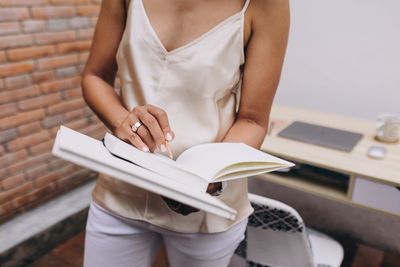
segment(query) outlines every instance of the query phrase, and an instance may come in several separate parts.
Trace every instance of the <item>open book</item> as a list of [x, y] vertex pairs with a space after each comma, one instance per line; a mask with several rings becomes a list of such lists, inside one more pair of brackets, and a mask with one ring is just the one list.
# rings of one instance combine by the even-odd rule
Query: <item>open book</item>
[[203, 144], [192, 147], [183, 152], [175, 161], [161, 154], [146, 153], [108, 133], [104, 137], [103, 142], [84, 135], [65, 127], [61, 126], [58, 132], [52, 151], [54, 155], [77, 164], [114, 177], [123, 181], [186, 204], [223, 217], [233, 219], [236, 212], [221, 201], [205, 192], [209, 183], [241, 178], [272, 171], [293, 166], [290, 162], [278, 158], [241, 143], [217, 143]]

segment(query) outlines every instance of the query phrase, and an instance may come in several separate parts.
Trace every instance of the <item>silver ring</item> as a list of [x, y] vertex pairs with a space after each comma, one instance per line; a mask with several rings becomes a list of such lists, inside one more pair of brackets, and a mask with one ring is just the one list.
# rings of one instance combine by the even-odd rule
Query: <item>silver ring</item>
[[143, 125], [141, 121], [140, 120], [136, 122], [132, 127], [132, 131], [135, 133], [137, 133], [138, 129], [139, 129], [139, 127]]

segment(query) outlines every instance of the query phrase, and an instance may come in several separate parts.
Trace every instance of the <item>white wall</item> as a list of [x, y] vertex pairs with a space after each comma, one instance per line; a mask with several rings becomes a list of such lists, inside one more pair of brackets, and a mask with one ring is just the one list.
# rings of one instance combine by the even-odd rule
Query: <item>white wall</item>
[[375, 120], [378, 114], [385, 112], [395, 112], [400, 113], [400, 0], [291, 0], [291, 29], [287, 53], [281, 81], [276, 97], [275, 103], [295, 106]]

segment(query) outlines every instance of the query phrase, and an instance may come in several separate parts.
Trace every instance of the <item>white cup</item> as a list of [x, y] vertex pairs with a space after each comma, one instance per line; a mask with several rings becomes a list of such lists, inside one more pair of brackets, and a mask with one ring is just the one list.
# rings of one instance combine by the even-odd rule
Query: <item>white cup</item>
[[376, 137], [379, 141], [388, 142], [395, 142], [397, 141], [399, 137], [400, 127], [400, 115], [390, 113], [386, 113], [378, 116], [378, 119], [376, 125]]

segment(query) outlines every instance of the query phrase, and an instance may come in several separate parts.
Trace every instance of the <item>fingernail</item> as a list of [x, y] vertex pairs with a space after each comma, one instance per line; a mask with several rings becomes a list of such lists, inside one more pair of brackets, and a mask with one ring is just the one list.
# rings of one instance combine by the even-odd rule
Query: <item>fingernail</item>
[[160, 147], [160, 149], [162, 152], [166, 152], [167, 150], [164, 144], [163, 143]]
[[142, 151], [147, 153], [148, 151], [149, 153], [149, 148], [147, 146], [143, 146], [142, 149]]
[[169, 141], [173, 140], [172, 139], [172, 137], [170, 133], [167, 133], [166, 135], [166, 139]]

